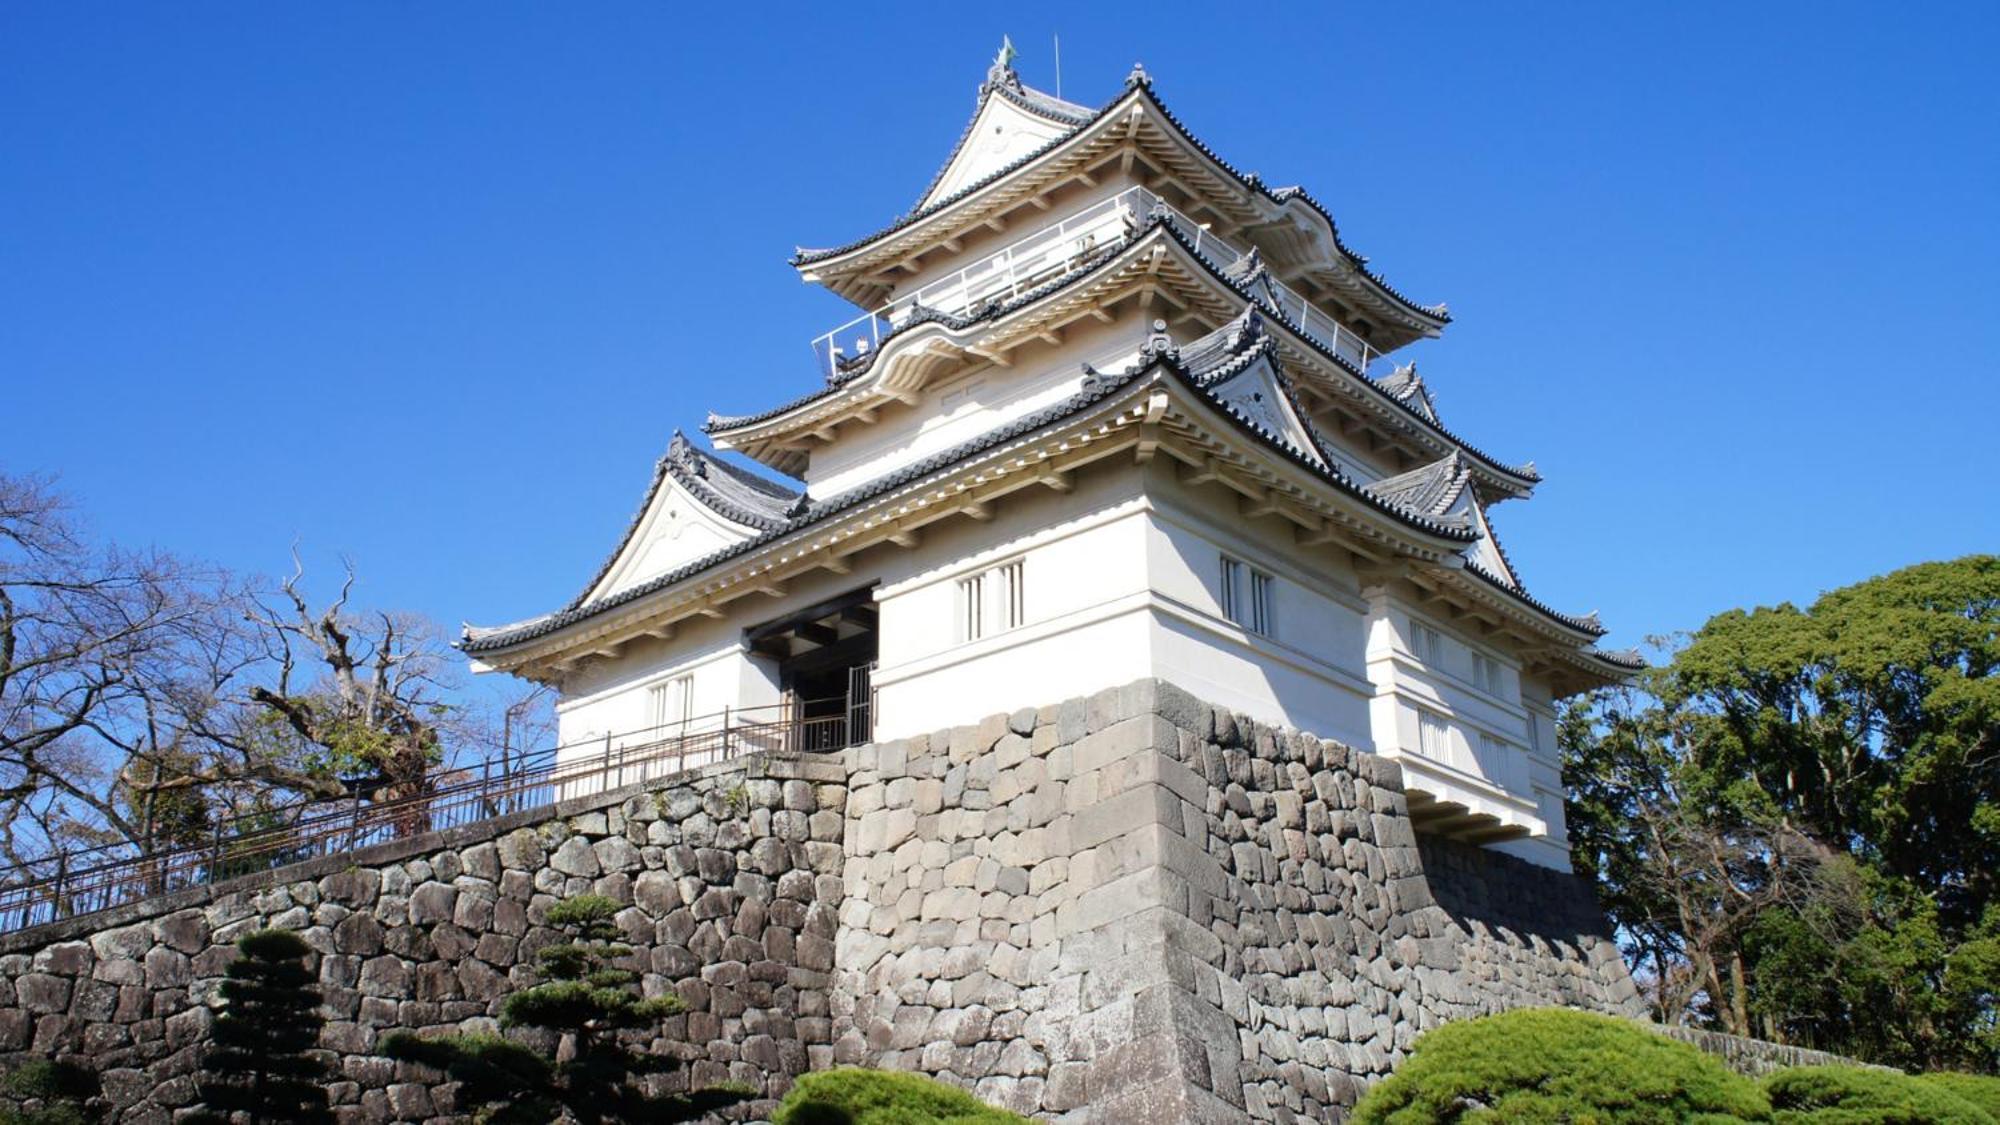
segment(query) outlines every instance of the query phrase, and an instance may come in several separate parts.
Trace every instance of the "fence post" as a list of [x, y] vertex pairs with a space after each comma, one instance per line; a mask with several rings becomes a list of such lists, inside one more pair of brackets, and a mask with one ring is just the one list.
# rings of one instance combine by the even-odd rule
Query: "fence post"
[[218, 818], [213, 828], [211, 851], [211, 858], [207, 882], [211, 884], [217, 882], [220, 873], [222, 857], [222, 821]]
[[67, 887], [67, 855], [59, 852], [57, 858], [57, 871], [51, 920], [64, 916]]
[[721, 750], [720, 755], [721, 759], [726, 760], [730, 757], [730, 739], [732, 723], [731, 716], [731, 708], [726, 704], [723, 714], [721, 741]]

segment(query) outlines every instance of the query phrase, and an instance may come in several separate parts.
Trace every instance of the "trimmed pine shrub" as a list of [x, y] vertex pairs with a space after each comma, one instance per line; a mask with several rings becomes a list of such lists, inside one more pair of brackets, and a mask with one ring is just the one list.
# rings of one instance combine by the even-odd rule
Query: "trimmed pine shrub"
[[773, 1114], [772, 1125], [1030, 1125], [1026, 1119], [983, 1103], [959, 1088], [918, 1074], [847, 1067], [801, 1076]]
[[1564, 1009], [1523, 1009], [1444, 1025], [1423, 1035], [1393, 1074], [1370, 1090], [1354, 1110], [1353, 1125], [1443, 1125], [1447, 1123], [1564, 1122], [1574, 1125], [1712, 1125], [1769, 1119], [1769, 1106], [1757, 1085], [1695, 1048], [1654, 1033], [1631, 1021]]
[[219, 1125], [240, 1120], [256, 1123], [280, 1121], [307, 1124], [332, 1122], [324, 1081], [329, 1067], [314, 1052], [325, 1018], [320, 1014], [321, 996], [304, 961], [311, 949], [296, 934], [279, 928], [251, 932], [237, 941], [239, 956], [227, 967], [220, 991], [225, 1006], [210, 1030], [210, 1046], [196, 1090], [205, 1108], [190, 1119], [206, 1125]]
[[440, 1073], [460, 1085], [456, 1097], [460, 1107], [477, 1107], [476, 1120], [489, 1125], [543, 1125], [554, 1122], [641, 1123], [694, 1122], [755, 1095], [750, 1087], [728, 1083], [682, 1092], [649, 1090], [649, 1079], [681, 1071], [679, 1059], [649, 1049], [668, 1019], [687, 1010], [679, 996], [642, 997], [639, 973], [615, 964], [632, 956], [615, 921], [621, 905], [607, 896], [584, 893], [549, 907], [545, 921], [569, 938], [537, 951], [542, 982], [512, 993], [502, 1002], [501, 1029], [531, 1029], [561, 1045], [553, 1058], [516, 1039], [484, 1033], [429, 1036], [400, 1031], [385, 1037], [380, 1046], [383, 1055]]
[[1761, 1083], [1774, 1109], [1773, 1120], [1781, 1125], [1996, 1125], [1996, 1118], [1939, 1084], [1893, 1071], [1844, 1066], [1816, 1066], [1783, 1069], [1765, 1077]]
[[1933, 1072], [1918, 1076], [1918, 1081], [1946, 1091], [1974, 1105], [1996, 1119], [2000, 1121], [2000, 1077], [1957, 1072]]

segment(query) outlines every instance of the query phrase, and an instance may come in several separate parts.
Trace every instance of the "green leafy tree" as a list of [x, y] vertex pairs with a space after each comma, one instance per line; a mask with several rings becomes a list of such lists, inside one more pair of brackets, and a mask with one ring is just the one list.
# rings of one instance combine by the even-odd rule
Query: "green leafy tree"
[[33, 1059], [13, 1068], [0, 1081], [0, 1125], [84, 1125], [99, 1120], [101, 1115], [91, 1110], [91, 1102], [102, 1092], [98, 1076], [91, 1068], [73, 1060]]
[[237, 941], [239, 957], [227, 967], [220, 990], [225, 1006], [212, 1027], [210, 1047], [197, 1088], [205, 1109], [192, 1119], [210, 1125], [231, 1122], [332, 1122], [322, 1081], [328, 1066], [313, 1054], [324, 1019], [320, 1012], [321, 998], [303, 961], [310, 949], [295, 933], [269, 928], [248, 934]]
[[1717, 614], [1635, 690], [1602, 693], [1569, 710], [1561, 727], [1574, 859], [1591, 875], [1664, 1020], [1688, 1020], [1900, 1066], [1994, 1068], [2000, 1060], [2000, 682], [2000, 555], [1918, 565], [1826, 594], [1804, 610], [1790, 605]]
[[1697, 1049], [1624, 1020], [1571, 1010], [1525, 1009], [1445, 1025], [1423, 1035], [1395, 1072], [1364, 1095], [1351, 1120], [1357, 1125], [1450, 1125], [1461, 1122], [1588, 1122], [1597, 1125], [1708, 1125], [1769, 1119], [1769, 1106], [1758, 1086]]
[[752, 1096], [753, 1091], [733, 1084], [679, 1093], [650, 1093], [645, 1082], [681, 1069], [679, 1060], [642, 1051], [643, 1041], [658, 1033], [663, 1021], [686, 1010], [678, 996], [640, 997], [635, 974], [612, 963], [630, 954], [613, 919], [620, 906], [602, 895], [580, 895], [549, 909], [547, 923], [568, 933], [570, 940], [543, 947], [538, 953], [543, 982], [511, 994], [502, 1004], [502, 1029], [536, 1029], [559, 1042], [553, 1059], [518, 1040], [487, 1033], [430, 1038], [402, 1032], [385, 1038], [382, 1049], [389, 1057], [425, 1066], [461, 1083], [459, 1104], [483, 1107], [481, 1120], [492, 1125], [545, 1125], [550, 1122], [601, 1123], [692, 1121]]

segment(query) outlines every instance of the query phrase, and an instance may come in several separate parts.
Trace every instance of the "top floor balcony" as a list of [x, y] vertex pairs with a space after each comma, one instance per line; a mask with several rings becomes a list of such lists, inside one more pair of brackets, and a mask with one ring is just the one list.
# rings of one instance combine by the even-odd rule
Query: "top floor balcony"
[[[812, 344], [822, 375], [833, 382], [858, 366], [888, 336], [908, 323], [920, 308], [953, 316], [967, 316], [990, 303], [1006, 303], [1080, 266], [1136, 236], [1151, 215], [1160, 214], [1208, 261], [1225, 270], [1247, 257], [1249, 248], [1218, 236], [1145, 188], [1134, 187], [1032, 232], [961, 269], [908, 292], [816, 338]], [[1366, 340], [1287, 286], [1271, 278], [1272, 305], [1268, 310], [1281, 315], [1358, 371], [1366, 373], [1381, 355]]]

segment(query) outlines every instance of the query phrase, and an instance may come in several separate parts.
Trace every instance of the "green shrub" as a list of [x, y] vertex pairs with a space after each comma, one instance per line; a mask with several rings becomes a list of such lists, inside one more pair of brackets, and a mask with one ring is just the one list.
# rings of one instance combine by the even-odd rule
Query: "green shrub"
[[[83, 1125], [98, 1120], [100, 1115], [88, 1109], [88, 1103], [102, 1092], [96, 1073], [83, 1064], [69, 1060], [33, 1059], [18, 1065], [0, 1078], [0, 1125]], [[40, 1108], [32, 1110], [20, 1108], [24, 1102], [39, 1102]]]
[[1631, 1021], [1562, 1009], [1524, 1009], [1445, 1025], [1421, 1036], [1409, 1057], [1360, 1101], [1352, 1119], [1355, 1125], [1439, 1125], [1462, 1122], [1566, 1122], [1575, 1125], [1647, 1125], [1688, 1122], [1714, 1123], [1769, 1120], [1769, 1107], [1756, 1084], [1693, 1047], [1648, 1031]]
[[1937, 1083], [1924, 1081], [1898, 1072], [1846, 1066], [1817, 1066], [1783, 1069], [1764, 1078], [1763, 1087], [1775, 1111], [1772, 1119], [1784, 1125], [1996, 1125], [1996, 1118]]
[[1027, 1125], [1026, 1119], [984, 1104], [957, 1087], [917, 1074], [856, 1068], [840, 1068], [801, 1076], [773, 1115], [773, 1125]]
[[1956, 1072], [1935, 1072], [1918, 1076], [1919, 1081], [1933, 1087], [1942, 1089], [1977, 1107], [2000, 1121], [2000, 1077]]

